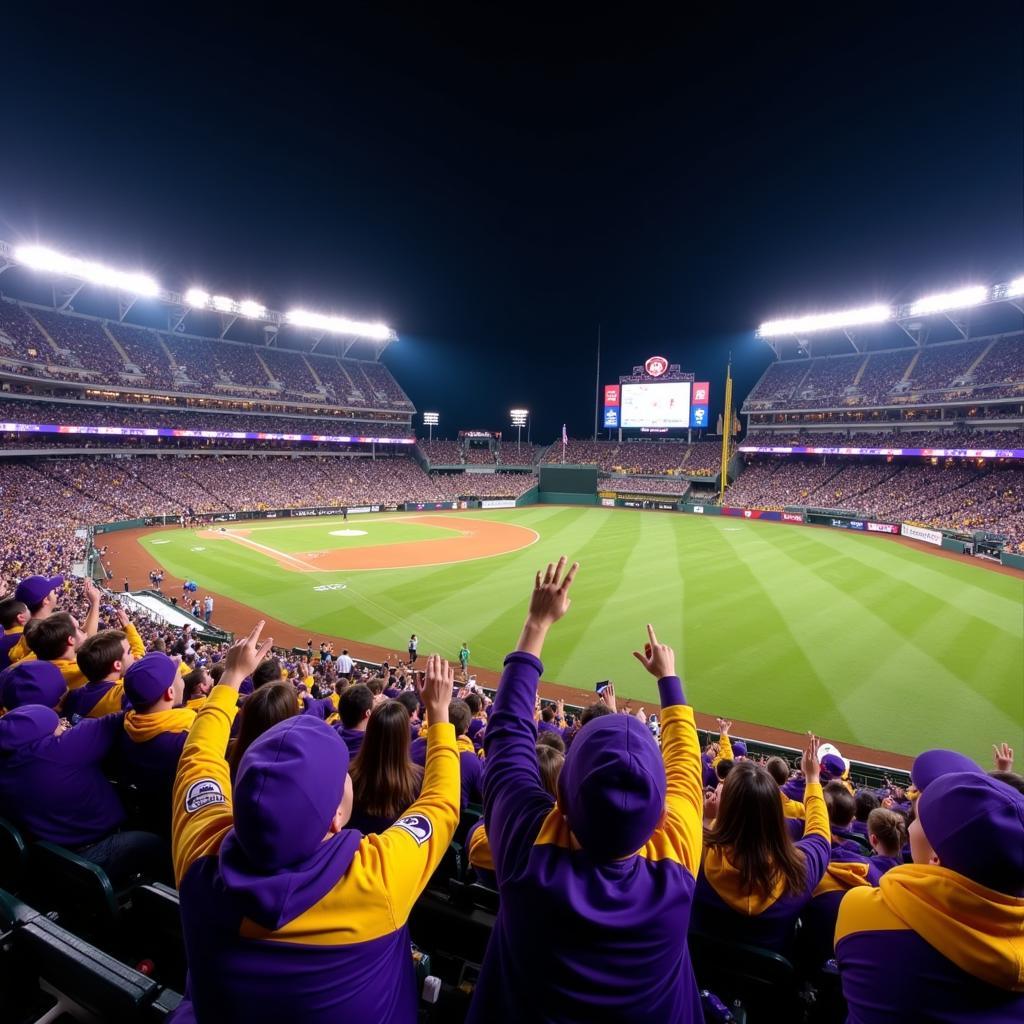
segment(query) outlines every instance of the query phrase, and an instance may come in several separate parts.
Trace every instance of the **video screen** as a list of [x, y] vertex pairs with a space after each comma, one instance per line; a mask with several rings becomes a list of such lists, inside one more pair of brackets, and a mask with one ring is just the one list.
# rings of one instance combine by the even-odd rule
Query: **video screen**
[[655, 383], [623, 384], [621, 390], [621, 425], [625, 428], [637, 427], [666, 428], [687, 428], [690, 424], [690, 406], [691, 382], [660, 382]]

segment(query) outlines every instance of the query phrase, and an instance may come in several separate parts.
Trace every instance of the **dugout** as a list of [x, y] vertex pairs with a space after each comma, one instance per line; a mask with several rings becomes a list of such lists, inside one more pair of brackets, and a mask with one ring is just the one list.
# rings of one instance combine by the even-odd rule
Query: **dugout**
[[539, 466], [538, 501], [544, 503], [580, 505], [594, 505], [598, 504], [597, 491], [598, 469], [596, 465], [584, 465], [553, 464]]

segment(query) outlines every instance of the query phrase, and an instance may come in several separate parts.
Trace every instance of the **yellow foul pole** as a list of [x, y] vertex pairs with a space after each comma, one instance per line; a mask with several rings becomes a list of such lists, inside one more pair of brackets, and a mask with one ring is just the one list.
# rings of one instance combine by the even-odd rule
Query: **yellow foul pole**
[[727, 470], [730, 452], [730, 441], [733, 419], [732, 396], [731, 358], [727, 370], [727, 374], [725, 394], [725, 405], [723, 415], [722, 446], [720, 472], [720, 490], [719, 499], [720, 503], [724, 502], [724, 496], [727, 485]]

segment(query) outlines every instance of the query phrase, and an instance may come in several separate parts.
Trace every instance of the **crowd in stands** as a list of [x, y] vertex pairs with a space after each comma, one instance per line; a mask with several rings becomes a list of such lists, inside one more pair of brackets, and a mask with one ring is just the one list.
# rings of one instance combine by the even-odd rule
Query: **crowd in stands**
[[[803, 751], [789, 758], [758, 756], [719, 718], [719, 733], [702, 746], [671, 645], [651, 625], [639, 630], [634, 657], [657, 684], [657, 715], [622, 706], [607, 682], [577, 717], [537, 696], [546, 639], [569, 611], [577, 567], [561, 559], [525, 582], [526, 616], [492, 702], [470, 681], [467, 649], [457, 670], [435, 654], [419, 661], [413, 635], [408, 658], [361, 667], [330, 641], [311, 637], [303, 654], [276, 649], [263, 622], [229, 646], [205, 643], [192, 632], [134, 620], [95, 588], [34, 573], [61, 557], [23, 565], [4, 581], [0, 649], [0, 813], [32, 843], [45, 839], [94, 862], [121, 889], [152, 879], [175, 885], [188, 976], [173, 1021], [359, 1020], [413, 1024], [422, 1005], [411, 941], [428, 951], [442, 919], [446, 949], [472, 947], [479, 974], [456, 974], [448, 985], [472, 1021], [727, 1021], [715, 990], [741, 975], [754, 947], [792, 963], [790, 981], [761, 992], [763, 1019], [801, 1019], [792, 1007], [817, 1001], [834, 961], [842, 994], [829, 1021], [1017, 1021], [1024, 1011], [1019, 952], [1024, 913], [1024, 784], [1007, 743], [995, 747], [994, 772], [951, 750], [926, 750], [914, 760], [910, 785], [858, 786], [842, 753], [810, 732]], [[475, 880], [491, 916], [451, 901], [451, 886]], [[468, 870], [452, 857], [454, 839], [468, 852]]]
[[972, 448], [1024, 448], [1024, 428], [996, 430], [984, 430], [960, 427], [950, 430], [928, 430], [924, 431], [908, 429], [898, 431], [864, 430], [860, 431], [776, 430], [750, 430], [742, 441], [743, 446], [768, 446], [911, 448], [942, 448], [949, 449]]
[[461, 443], [457, 441], [439, 439], [431, 440], [419, 439], [418, 446], [430, 465], [461, 465], [463, 461], [463, 449]]
[[[568, 464], [596, 464], [602, 472], [635, 475], [681, 474], [686, 475], [714, 475], [718, 473], [721, 451], [721, 441], [698, 441], [688, 445], [682, 442], [670, 441], [644, 441], [622, 442], [569, 439], [565, 448], [564, 461]], [[563, 461], [562, 443], [557, 442], [548, 449], [543, 458], [544, 463], [559, 463]]]
[[495, 453], [488, 448], [484, 447], [468, 446], [464, 453], [464, 463], [470, 465], [493, 465], [495, 462]]
[[414, 411], [411, 403], [384, 364], [182, 335], [162, 335], [155, 331], [119, 324], [112, 324], [47, 310], [31, 309], [0, 300], [0, 362], [33, 364], [22, 368], [32, 376], [61, 380], [92, 381], [170, 391], [234, 396], [281, 395], [356, 408]]
[[344, 420], [328, 416], [320, 418], [292, 415], [275, 416], [260, 414], [228, 412], [203, 412], [173, 408], [121, 407], [91, 403], [0, 400], [0, 423], [55, 424], [141, 428], [359, 436], [410, 437], [412, 432], [410, 425], [387, 420]]
[[611, 492], [629, 494], [685, 495], [690, 487], [690, 481], [685, 477], [663, 476], [657, 477], [628, 477], [603, 476], [598, 479], [598, 492]]
[[864, 461], [839, 458], [829, 461], [788, 456], [777, 458], [755, 456], [725, 494], [726, 504], [773, 509], [780, 509], [788, 505], [805, 505], [852, 510], [889, 522], [910, 522], [939, 529], [984, 530], [1007, 536], [1012, 550], [1024, 550], [1024, 469], [1002, 464], [980, 466], [969, 462], [951, 462], [939, 465], [914, 461]]
[[460, 498], [517, 498], [537, 483], [529, 473], [457, 474], [428, 474], [409, 457], [358, 457], [190, 456], [137, 456], [132, 458], [70, 457], [5, 464], [0, 482], [0, 520], [6, 537], [13, 538], [26, 531], [26, 521], [39, 520], [41, 502], [48, 510], [48, 522], [33, 528], [33, 535], [46, 535], [50, 521], [79, 526], [100, 522], [180, 513], [189, 508], [199, 515], [266, 508], [329, 507], [410, 502], [453, 501]]
[[532, 444], [508, 441], [502, 443], [498, 451], [497, 460], [500, 465], [507, 465], [530, 466], [535, 465], [543, 448]]
[[985, 399], [1011, 397], [1024, 394], [1024, 336], [1018, 333], [994, 339], [985, 339], [869, 353], [782, 360], [770, 365], [744, 402], [744, 411], [840, 407], [860, 407], [883, 404], [919, 404], [957, 398]]

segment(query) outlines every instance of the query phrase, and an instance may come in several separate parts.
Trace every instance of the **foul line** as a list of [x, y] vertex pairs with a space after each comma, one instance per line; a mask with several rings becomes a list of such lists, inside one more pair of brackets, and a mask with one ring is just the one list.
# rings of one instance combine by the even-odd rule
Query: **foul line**
[[293, 563], [305, 571], [320, 572], [324, 571], [308, 562], [254, 541], [246, 537], [231, 534], [226, 531], [229, 539], [233, 542], [249, 546], [268, 553], [276, 558]]

